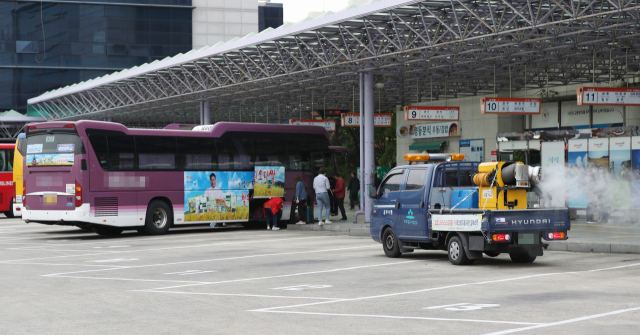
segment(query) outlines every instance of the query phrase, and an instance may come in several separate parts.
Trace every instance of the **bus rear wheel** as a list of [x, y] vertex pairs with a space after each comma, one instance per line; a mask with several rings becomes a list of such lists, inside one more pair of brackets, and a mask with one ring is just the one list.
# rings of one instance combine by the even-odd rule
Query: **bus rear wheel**
[[145, 234], [152, 235], [157, 235], [166, 234], [170, 228], [173, 223], [173, 212], [166, 202], [159, 200], [153, 200], [149, 205], [147, 210], [145, 224], [142, 228]]
[[92, 227], [93, 231], [99, 235], [106, 236], [113, 236], [121, 234], [123, 231], [123, 229], [118, 227], [106, 226], [100, 225], [96, 225]]
[[14, 218], [15, 216], [14, 210], [13, 207], [13, 198], [10, 202], [10, 209], [4, 213], [7, 218]]

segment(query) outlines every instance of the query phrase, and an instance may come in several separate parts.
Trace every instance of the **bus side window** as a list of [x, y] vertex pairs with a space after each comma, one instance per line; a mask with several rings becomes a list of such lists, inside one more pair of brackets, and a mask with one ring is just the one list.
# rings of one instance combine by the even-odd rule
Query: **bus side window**
[[177, 150], [175, 137], [157, 136], [135, 136], [136, 147], [138, 156], [138, 169], [143, 170], [176, 170], [176, 156]]
[[240, 170], [242, 167], [240, 156], [240, 154], [233, 140], [229, 139], [217, 139], [216, 142], [218, 169], [223, 171], [226, 170]]
[[277, 140], [266, 138], [260, 138], [249, 140], [252, 142], [251, 161], [251, 166], [284, 166], [284, 155], [282, 155], [283, 147]]
[[108, 170], [133, 170], [136, 168], [135, 163], [135, 145], [134, 136], [126, 135], [117, 135], [113, 136], [107, 136], [108, 150]]
[[206, 171], [217, 170], [218, 166], [216, 150], [216, 142], [214, 138], [202, 138], [176, 137], [178, 150], [177, 157], [178, 170], [197, 170]]

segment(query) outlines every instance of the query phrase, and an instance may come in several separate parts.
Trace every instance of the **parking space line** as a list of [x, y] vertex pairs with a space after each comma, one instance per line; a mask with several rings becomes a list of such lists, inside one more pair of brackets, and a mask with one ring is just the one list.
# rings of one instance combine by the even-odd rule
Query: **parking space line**
[[[284, 241], [304, 239], [312, 239], [323, 238], [323, 236], [319, 236], [315, 237], [306, 237], [298, 238], [278, 239], [254, 240], [235, 242], [216, 243], [210, 244], [192, 246], [170, 247], [163, 248], [145, 249], [133, 250], [115, 251], [111, 253], [125, 253], [140, 252], [153, 251], [170, 250], [190, 248], [205, 247], [215, 246], [230, 245], [252, 243], [279, 242]], [[12, 260], [0, 261], [0, 264], [5, 263], [14, 262], [35, 260], [50, 259], [61, 258], [76, 257], [98, 255], [102, 255], [103, 253], [94, 254], [72, 255], [35, 258]]]
[[220, 293], [193, 292], [164, 291], [157, 291], [155, 289], [151, 290], [135, 290], [131, 292], [139, 292], [162, 293], [180, 294], [195, 295], [200, 295], [223, 296], [230, 296], [247, 297], [270, 298], [277, 298], [298, 299], [321, 300], [336, 300], [336, 298], [311, 297], [287, 296], [260, 295], [248, 294], [242, 294]]
[[470, 322], [487, 323], [504, 324], [527, 325], [532, 325], [536, 326], [541, 324], [538, 323], [533, 323], [509, 321], [490, 320], [470, 319], [437, 318], [427, 317], [394, 316], [388, 315], [380, 315], [358, 314], [325, 313], [317, 312], [309, 312], [287, 311], [256, 310], [252, 310], [256, 312], [291, 314], [319, 315], [328, 316], [337, 316], [360, 317], [380, 318], [391, 319], [408, 319], [417, 320], [440, 321], [447, 321]]
[[540, 324], [529, 327], [519, 328], [501, 331], [484, 334], [485, 335], [498, 335], [514, 333], [534, 329], [543, 328], [583, 321], [612, 315], [640, 310], [640, 306], [635, 308], [631, 308], [604, 313], [587, 316], [556, 322], [550, 323]]
[[[359, 269], [392, 265], [398, 265], [417, 262], [419, 261], [405, 261], [403, 262], [387, 263], [370, 265], [336, 269], [315, 271], [298, 273], [282, 275], [278, 275], [261, 277], [248, 278], [229, 280], [213, 282], [208, 283], [204, 284], [194, 284], [194, 286], [199, 285], [219, 284], [250, 281], [269, 279], [290, 277], [307, 275], [314, 274], [334, 272], [345, 271]], [[166, 289], [168, 288], [157, 288], [153, 290], [159, 290]]]
[[91, 279], [104, 280], [127, 281], [152, 282], [162, 282], [187, 283], [191, 283], [195, 285], [203, 285], [210, 284], [209, 282], [195, 281], [186, 281], [172, 280], [150, 279], [146, 279], [124, 278], [114, 278], [92, 277], [70, 276], [57, 276], [53, 278], [62, 278], [85, 279]]
[[424, 309], [439, 309], [449, 307], [459, 306], [463, 305], [467, 305], [470, 303], [459, 303], [455, 304], [451, 304], [447, 305], [435, 306], [423, 308]]
[[253, 310], [254, 311], [263, 311], [277, 309], [293, 308], [338, 302], [352, 301], [372, 299], [382, 298], [394, 296], [419, 293], [460, 287], [472, 285], [480, 285], [519, 280], [527, 279], [546, 276], [556, 275], [573, 274], [612, 270], [630, 267], [640, 266], [640, 263], [634, 263], [634, 264], [600, 269], [586, 270], [567, 272], [550, 273], [502, 279], [472, 283], [468, 283], [453, 285], [418, 290], [401, 292], [379, 295], [348, 299], [325, 302], [321, 302], [297, 305], [275, 307]]
[[[361, 247], [351, 247], [345, 248], [304, 251], [290, 252], [283, 253], [261, 254], [242, 256], [231, 257], [214, 259], [198, 260], [179, 262], [153, 264], [134, 266], [130, 266], [126, 267], [127, 269], [132, 268], [139, 268], [161, 266], [178, 265], [198, 263], [207, 262], [218, 261], [235, 260], [251, 258], [293, 255], [324, 252], [341, 251], [359, 249], [378, 247], [376, 246], [363, 246]], [[101, 270], [88, 270], [84, 271], [81, 271], [51, 274], [45, 275], [43, 276], [51, 276], [92, 272], [103, 271]]]
[[36, 263], [29, 262], [25, 263], [8, 263], [6, 264], [15, 265], [38, 265], [59, 266], [72, 266], [93, 267], [103, 267], [114, 268], [112, 267], [126, 268], [127, 266], [106, 265], [92, 264], [86, 264], [60, 263]]
[[[290, 277], [307, 275], [312, 274], [326, 273], [344, 271], [359, 269], [392, 265], [397, 265], [416, 262], [419, 261], [405, 261], [402, 262], [378, 264], [354, 267], [307, 272], [282, 275], [238, 279], [221, 281], [211, 282], [175, 281], [171, 280], [148, 280], [144, 279], [122, 278], [85, 277], [62, 275], [58, 275], [54, 276], [50, 275], [42, 275], [46, 277], [63, 278], [92, 279], [98, 279], [105, 280], [103, 279], [137, 281], [155, 281], [178, 282], [191, 283], [184, 285], [156, 288], [152, 290], [162, 290], [174, 288], [194, 286], [219, 284], [260, 280], [269, 279]], [[103, 270], [118, 270], [116, 269], [105, 269]], [[104, 269], [100, 269], [97, 272]]]

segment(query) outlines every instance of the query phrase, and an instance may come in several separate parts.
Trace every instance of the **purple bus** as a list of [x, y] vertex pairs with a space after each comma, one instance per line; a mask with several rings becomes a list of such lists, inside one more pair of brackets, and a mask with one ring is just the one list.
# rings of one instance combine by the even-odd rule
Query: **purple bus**
[[294, 176], [300, 175], [307, 186], [310, 201], [314, 201], [312, 180], [321, 166], [336, 172], [335, 153], [346, 149], [332, 146], [327, 133], [322, 127], [314, 126], [256, 124], [222, 122], [208, 126], [201, 126], [172, 124], [162, 130], [130, 129], [120, 124], [96, 121], [49, 122], [25, 125], [26, 141], [24, 180], [23, 221], [46, 224], [71, 225], [93, 230], [100, 235], [116, 235], [127, 229], [135, 229], [144, 234], [164, 234], [174, 225], [222, 223], [239, 223], [245, 226], [264, 221], [262, 204], [271, 197], [282, 197], [284, 201], [281, 221], [290, 220], [291, 203], [295, 194]]

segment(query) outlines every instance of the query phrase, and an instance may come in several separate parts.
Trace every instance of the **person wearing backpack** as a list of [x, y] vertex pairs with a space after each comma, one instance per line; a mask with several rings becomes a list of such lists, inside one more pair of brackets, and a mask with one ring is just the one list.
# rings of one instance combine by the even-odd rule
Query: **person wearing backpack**
[[298, 208], [298, 214], [299, 220], [296, 224], [303, 225], [301, 224], [306, 224], [306, 218], [307, 202], [308, 196], [306, 190], [306, 186], [301, 177], [299, 176], [295, 176], [294, 181], [296, 192], [295, 196], [292, 203], [292, 208], [291, 213], [295, 213], [295, 209]]

